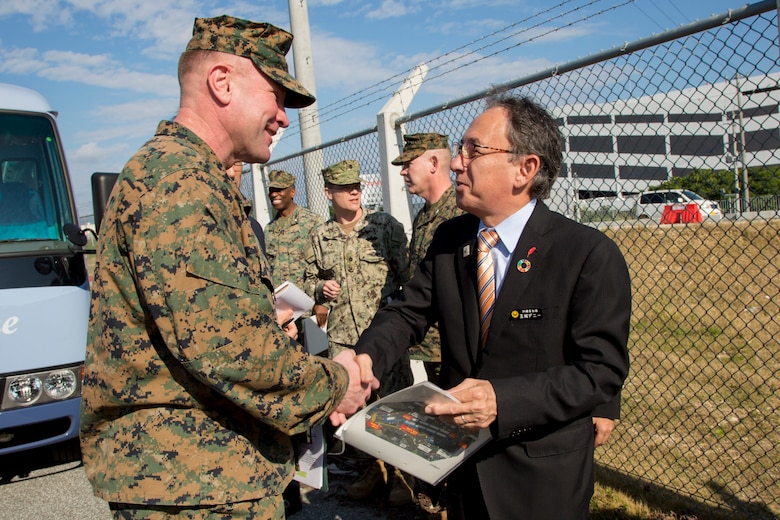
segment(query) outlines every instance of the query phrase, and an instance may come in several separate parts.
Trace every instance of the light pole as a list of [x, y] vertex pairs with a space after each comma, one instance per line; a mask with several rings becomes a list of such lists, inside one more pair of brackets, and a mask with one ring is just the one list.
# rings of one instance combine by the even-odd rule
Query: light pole
[[[307, 0], [288, 0], [288, 5], [290, 16], [291, 31], [294, 37], [293, 42], [293, 54], [296, 79], [310, 92], [316, 96], [316, 89], [308, 13]], [[327, 200], [323, 197], [312, 197], [313, 194], [320, 194], [324, 192], [324, 182], [319, 172], [324, 167], [321, 149], [304, 154], [304, 175], [305, 179], [307, 204], [310, 209], [324, 218], [328, 218], [328, 207]], [[320, 125], [317, 102], [311, 105], [298, 110], [299, 122], [301, 133], [301, 145], [304, 150], [321, 145]]]

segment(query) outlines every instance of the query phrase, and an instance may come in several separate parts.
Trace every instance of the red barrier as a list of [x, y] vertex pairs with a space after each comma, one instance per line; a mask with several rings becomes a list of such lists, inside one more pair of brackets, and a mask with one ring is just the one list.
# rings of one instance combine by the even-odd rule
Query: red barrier
[[660, 222], [662, 224], [675, 224], [681, 222], [681, 213], [685, 210], [685, 206], [681, 204], [671, 204], [669, 205], [665, 205], [663, 211]]
[[691, 203], [687, 204], [672, 204], [664, 206], [660, 222], [662, 224], [693, 223], [698, 223], [702, 222], [701, 212], [697, 203]]
[[700, 209], [698, 204], [694, 203], [687, 203], [681, 215], [681, 221], [684, 223], [698, 223], [702, 222], [702, 218]]

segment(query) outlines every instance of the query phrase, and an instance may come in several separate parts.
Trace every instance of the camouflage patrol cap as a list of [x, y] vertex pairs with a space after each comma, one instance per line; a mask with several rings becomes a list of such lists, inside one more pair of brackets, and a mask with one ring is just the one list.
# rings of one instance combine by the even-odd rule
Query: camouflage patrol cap
[[404, 136], [404, 146], [403, 153], [391, 162], [394, 165], [401, 165], [418, 157], [428, 150], [443, 149], [449, 149], [448, 136], [436, 133], [418, 133]]
[[269, 174], [269, 182], [268, 187], [271, 188], [284, 189], [293, 186], [295, 183], [295, 177], [289, 173], [281, 170], [272, 170]]
[[285, 56], [291, 45], [293, 38], [291, 34], [271, 24], [254, 22], [225, 15], [214, 18], [195, 18], [192, 38], [187, 45], [186, 50], [203, 50], [223, 52], [251, 59], [255, 66], [277, 83], [286, 89], [284, 107], [299, 108], [311, 105], [316, 98], [289, 74]]
[[341, 185], [347, 185], [365, 182], [359, 175], [359, 163], [355, 160], [345, 160], [328, 167], [322, 170], [323, 179], [326, 184]]

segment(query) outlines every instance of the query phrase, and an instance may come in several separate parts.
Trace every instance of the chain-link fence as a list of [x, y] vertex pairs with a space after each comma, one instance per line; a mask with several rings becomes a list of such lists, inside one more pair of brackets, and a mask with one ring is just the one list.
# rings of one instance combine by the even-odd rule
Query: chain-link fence
[[[632, 368], [623, 393], [622, 418], [607, 446], [596, 451], [600, 479], [638, 494], [659, 509], [705, 511], [704, 517], [777, 518], [780, 514], [780, 349], [778, 345], [780, 294], [780, 165], [780, 81], [777, 6], [774, 0], [735, 9], [729, 13], [527, 78], [505, 87], [518, 94], [530, 96], [544, 104], [558, 119], [567, 141], [563, 170], [548, 203], [554, 210], [603, 229], [620, 246], [630, 267], [634, 298], [630, 344]], [[404, 133], [436, 131], [458, 139], [483, 107], [482, 99], [476, 97], [405, 118]], [[381, 201], [377, 140], [375, 132], [325, 146], [321, 152], [325, 166], [346, 158], [360, 160], [362, 173], [373, 181], [364, 197]], [[269, 167], [285, 169], [302, 178], [320, 171], [304, 172], [301, 155], [277, 161]], [[413, 212], [421, 202], [412, 200]]]

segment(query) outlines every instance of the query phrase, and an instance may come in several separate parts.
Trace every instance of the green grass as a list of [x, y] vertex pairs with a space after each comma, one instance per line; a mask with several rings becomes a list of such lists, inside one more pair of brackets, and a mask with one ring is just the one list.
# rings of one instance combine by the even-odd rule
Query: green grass
[[641, 226], [606, 231], [622, 248], [631, 272], [634, 301], [630, 346], [632, 368], [623, 393], [622, 419], [606, 447], [597, 449], [598, 483], [592, 506], [593, 518], [624, 519], [693, 518], [767, 519], [780, 517], [780, 413], [780, 359], [778, 314], [780, 299], [780, 222], [757, 222], [735, 224], [728, 222], [687, 226]]

